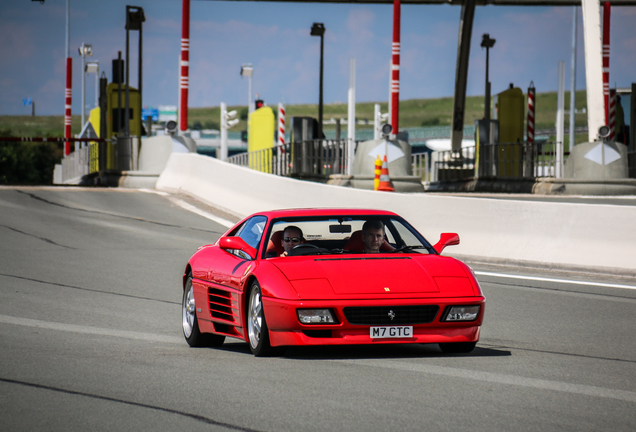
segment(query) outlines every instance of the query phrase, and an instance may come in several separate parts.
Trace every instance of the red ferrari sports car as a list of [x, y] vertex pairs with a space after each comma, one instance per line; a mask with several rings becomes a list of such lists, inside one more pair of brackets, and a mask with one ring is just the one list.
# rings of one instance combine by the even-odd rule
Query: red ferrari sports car
[[249, 216], [230, 229], [215, 244], [200, 247], [187, 263], [183, 278], [182, 322], [185, 339], [190, 346], [221, 346], [227, 336], [245, 340], [255, 356], [279, 354], [285, 346], [397, 343], [437, 343], [445, 353], [471, 352], [478, 341], [484, 313], [485, 298], [471, 269], [459, 260], [439, 255], [444, 247], [459, 243], [459, 235], [444, 233], [434, 247], [404, 219], [392, 212], [360, 209], [294, 209], [262, 212]]

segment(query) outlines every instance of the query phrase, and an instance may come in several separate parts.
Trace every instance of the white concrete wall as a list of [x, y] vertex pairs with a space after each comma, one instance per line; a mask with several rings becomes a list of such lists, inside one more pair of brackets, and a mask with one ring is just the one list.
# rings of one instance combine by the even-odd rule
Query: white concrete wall
[[262, 173], [196, 154], [172, 154], [157, 183], [157, 189], [175, 192], [181, 191], [199, 198], [232, 214], [242, 217], [263, 210], [285, 208], [320, 207], [373, 208], [393, 211], [403, 216], [434, 244], [442, 232], [458, 232], [462, 243], [444, 251], [454, 256], [479, 257], [496, 262], [511, 260], [563, 268], [578, 267], [636, 275], [636, 207], [630, 206], [577, 204], [446, 196], [431, 194], [405, 194], [367, 191], [296, 180]]

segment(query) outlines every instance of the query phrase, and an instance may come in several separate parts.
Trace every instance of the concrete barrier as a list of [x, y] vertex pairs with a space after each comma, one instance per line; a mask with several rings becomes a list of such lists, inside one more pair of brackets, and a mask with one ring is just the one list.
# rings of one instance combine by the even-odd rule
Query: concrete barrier
[[157, 189], [173, 192], [185, 192], [238, 217], [268, 209], [318, 207], [372, 208], [394, 211], [407, 219], [434, 244], [442, 232], [456, 232], [460, 234], [461, 245], [446, 249], [445, 253], [472, 261], [578, 270], [636, 276], [636, 207], [615, 205], [565, 203], [444, 196], [422, 193], [415, 194], [378, 192], [354, 189], [297, 180], [262, 173], [196, 154], [174, 154], [170, 158], [156, 185]]

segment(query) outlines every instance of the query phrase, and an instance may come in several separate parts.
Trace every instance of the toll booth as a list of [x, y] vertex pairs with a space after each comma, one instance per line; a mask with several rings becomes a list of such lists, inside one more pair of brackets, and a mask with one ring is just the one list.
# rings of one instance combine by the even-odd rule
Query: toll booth
[[318, 122], [315, 118], [295, 116], [291, 120], [291, 132], [290, 136], [291, 144], [292, 175], [304, 178], [312, 178], [316, 175], [315, 171], [322, 166], [322, 142], [316, 140], [320, 140]]
[[[126, 88], [125, 84], [109, 83], [106, 90], [107, 96], [107, 121], [106, 138], [109, 139], [115, 136], [119, 136], [125, 133]], [[129, 116], [129, 136], [141, 136], [142, 131], [141, 114], [141, 99], [139, 91], [131, 86], [129, 89], [129, 108], [128, 112]]]
[[511, 83], [508, 89], [498, 94], [497, 111], [499, 126], [498, 138], [500, 143], [497, 158], [497, 176], [502, 177], [521, 177], [523, 174], [523, 158], [524, 124], [525, 98], [522, 90]]
[[[252, 156], [250, 158], [250, 168], [259, 170], [265, 172], [271, 173], [272, 151], [266, 152], [265, 150], [273, 148], [274, 142], [275, 119], [272, 107], [264, 106], [252, 112], [249, 119], [248, 151]], [[252, 154], [255, 151], [260, 153]]]
[[[121, 136], [125, 133], [126, 85], [113, 82], [105, 85], [105, 95], [100, 97], [100, 107], [95, 108], [90, 111], [89, 121], [100, 138], [104, 138], [108, 140]], [[141, 115], [142, 110], [140, 92], [135, 88], [129, 87], [129, 134], [132, 138], [142, 136], [143, 130]], [[107, 160], [104, 169], [113, 170], [118, 169], [116, 145], [110, 142], [106, 142], [103, 154]], [[91, 163], [91, 172], [95, 172], [99, 170], [99, 152], [95, 143], [95, 149], [91, 149], [90, 153]], [[104, 119], [106, 123], [103, 129], [101, 124]], [[105, 106], [105, 116], [102, 114], [102, 110]], [[100, 136], [102, 133], [106, 133], [104, 137]]]

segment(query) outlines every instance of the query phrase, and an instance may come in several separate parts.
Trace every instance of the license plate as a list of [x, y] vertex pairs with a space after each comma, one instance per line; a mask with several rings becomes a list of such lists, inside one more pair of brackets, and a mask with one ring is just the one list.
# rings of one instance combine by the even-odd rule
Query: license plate
[[383, 326], [381, 327], [370, 327], [370, 338], [409, 338], [413, 336], [413, 326]]

